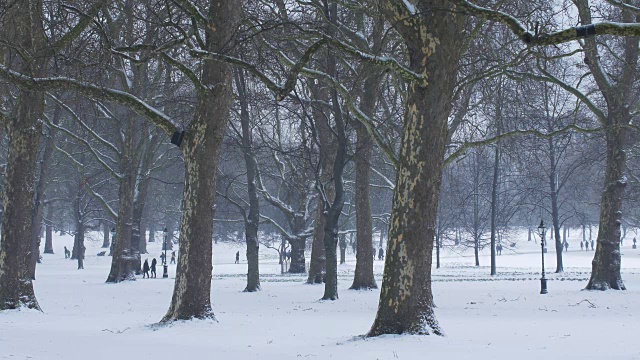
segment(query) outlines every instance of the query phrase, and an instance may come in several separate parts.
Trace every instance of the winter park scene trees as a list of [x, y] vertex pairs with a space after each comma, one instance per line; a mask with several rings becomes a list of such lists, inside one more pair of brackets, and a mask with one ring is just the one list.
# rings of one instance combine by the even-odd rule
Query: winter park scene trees
[[152, 358], [291, 359], [421, 359], [428, 356], [457, 359], [567, 358], [640, 359], [639, 330], [635, 300], [640, 293], [640, 205], [640, 0], [24, 0], [0, 1], [0, 357], [20, 359]]

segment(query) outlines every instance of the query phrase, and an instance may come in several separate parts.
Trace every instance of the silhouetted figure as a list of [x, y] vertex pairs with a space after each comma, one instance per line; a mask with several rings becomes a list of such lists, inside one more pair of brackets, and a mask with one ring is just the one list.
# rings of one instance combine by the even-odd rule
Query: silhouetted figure
[[239, 250], [236, 254], [235, 259], [235, 263], [238, 264], [239, 262], [240, 255]]
[[381, 248], [379, 248], [378, 255], [378, 259], [380, 260], [384, 260], [384, 250]]
[[171, 264], [175, 264], [176, 262], [176, 253], [177, 252], [173, 251], [171, 257], [170, 265]]
[[150, 278], [149, 273], [149, 269], [150, 269], [148, 261], [148, 259], [145, 259], [142, 270], [143, 272], [143, 278]]
[[595, 241], [591, 240], [591, 250], [594, 250], [594, 242]]
[[583, 241], [582, 240], [581, 242], [580, 240], [580, 245], [582, 251], [584, 246]]
[[636, 249], [636, 239], [634, 236], [633, 242], [632, 249]]
[[165, 253], [161, 253], [161, 255], [159, 256], [163, 264], [166, 264], [166, 258], [164, 254]]
[[569, 251], [568, 250], [569, 245], [567, 241], [565, 239], [563, 246], [564, 244], [565, 251]]
[[496, 249], [498, 253], [498, 255], [501, 255], [502, 247], [501, 243], [500, 245], [499, 243], [496, 248]]
[[157, 262], [155, 258], [153, 258], [151, 264], [151, 275], [155, 278], [157, 277], [156, 270]]
[[71, 254], [69, 250], [68, 250], [66, 246], [64, 248], [65, 259], [66, 259], [70, 258]]

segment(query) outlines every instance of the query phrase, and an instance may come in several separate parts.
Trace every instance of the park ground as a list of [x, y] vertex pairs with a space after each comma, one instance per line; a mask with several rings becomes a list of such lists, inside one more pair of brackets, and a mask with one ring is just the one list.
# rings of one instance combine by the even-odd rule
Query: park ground
[[[43, 311], [19, 310], [0, 312], [0, 359], [76, 359], [81, 360], [176, 359], [350, 359], [517, 359], [640, 359], [640, 250], [631, 250], [631, 239], [627, 238], [622, 249], [623, 278], [628, 291], [583, 291], [588, 279], [593, 251], [580, 251], [580, 231], [571, 231], [569, 251], [565, 255], [565, 273], [555, 274], [555, 254], [551, 248], [546, 258], [550, 293], [540, 296], [540, 245], [527, 241], [526, 232], [512, 232], [509, 242], [516, 242], [516, 247], [506, 246], [498, 260], [498, 276], [490, 276], [488, 251], [482, 252], [480, 268], [474, 266], [472, 248], [466, 251], [443, 249], [441, 269], [433, 269], [433, 288], [437, 317], [446, 336], [386, 336], [370, 339], [363, 338], [374, 320], [380, 291], [349, 291], [355, 266], [355, 256], [348, 252], [346, 264], [339, 265], [339, 301], [319, 301], [323, 293], [323, 285], [305, 285], [303, 275], [281, 275], [275, 251], [262, 247], [260, 251], [262, 292], [244, 293], [246, 262], [242, 243], [220, 243], [214, 245], [214, 264], [211, 299], [217, 321], [199, 321], [179, 322], [169, 326], [156, 326], [169, 307], [174, 283], [176, 265], [169, 265], [169, 279], [162, 279], [162, 267], [158, 269], [159, 278], [116, 284], [105, 284], [111, 258], [97, 256], [101, 243], [98, 234], [91, 234], [86, 241], [87, 253], [84, 270], [76, 270], [76, 262], [64, 259], [63, 245], [71, 248], [74, 239], [68, 235], [54, 237], [54, 254], [45, 254], [37, 269], [36, 294]], [[161, 243], [149, 243], [149, 253], [142, 258], [159, 258]], [[384, 262], [375, 260], [376, 279], [380, 285]], [[236, 250], [241, 252], [241, 264], [234, 264]]]

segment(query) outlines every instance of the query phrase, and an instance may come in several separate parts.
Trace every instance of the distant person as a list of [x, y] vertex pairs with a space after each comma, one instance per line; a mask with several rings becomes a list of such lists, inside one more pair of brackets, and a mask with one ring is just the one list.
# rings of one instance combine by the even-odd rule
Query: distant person
[[171, 264], [175, 264], [176, 262], [176, 254], [175, 249], [172, 253], [171, 258], [170, 264], [171, 262]]
[[379, 248], [378, 255], [378, 259], [380, 260], [384, 260], [384, 250], [381, 248]]
[[146, 278], [150, 278], [149, 273], [150, 268], [149, 266], [148, 259], [145, 259], [142, 270], [143, 272], [143, 280], [146, 276]]
[[151, 275], [155, 278], [157, 277], [156, 270], [157, 262], [155, 258], [153, 258], [151, 264]]
[[499, 243], [496, 248], [496, 249], [498, 253], [498, 255], [501, 255], [502, 247], [501, 243], [500, 245]]
[[591, 250], [594, 250], [594, 240], [591, 240]]
[[583, 250], [584, 246], [583, 241], [580, 241], [581, 252]]
[[70, 258], [71, 255], [69, 250], [68, 250], [66, 246], [64, 246], [64, 250], [65, 258], [66, 259]]
[[166, 264], [166, 258], [163, 252], [162, 254], [161, 252], [160, 256], [159, 256], [163, 264]]
[[235, 264], [238, 264], [239, 262], [240, 254], [239, 250], [236, 254], [235, 259]]
[[568, 250], [569, 245], [567, 241], [565, 239], [564, 244], [565, 251], [569, 251]]
[[636, 249], [636, 239], [634, 236], [632, 248], [635, 249]]
[[375, 247], [372, 247], [373, 258], [375, 261], [376, 257], [377, 252]]

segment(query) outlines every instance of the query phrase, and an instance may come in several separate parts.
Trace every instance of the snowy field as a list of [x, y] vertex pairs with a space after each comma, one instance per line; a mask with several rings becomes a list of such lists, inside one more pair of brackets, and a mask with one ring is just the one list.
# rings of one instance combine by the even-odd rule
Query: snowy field
[[[214, 244], [214, 271], [212, 287], [212, 303], [218, 321], [192, 321], [161, 327], [154, 326], [168, 310], [175, 278], [175, 265], [169, 266], [170, 280], [162, 279], [162, 266], [158, 268], [158, 278], [118, 284], [105, 284], [111, 257], [96, 257], [102, 241], [87, 239], [85, 270], [76, 270], [76, 262], [64, 259], [63, 246], [72, 247], [72, 237], [54, 237], [54, 255], [46, 254], [37, 271], [36, 294], [43, 311], [21, 310], [0, 313], [0, 359], [77, 359], [81, 360], [180, 359], [443, 359], [640, 359], [640, 250], [631, 250], [631, 238], [627, 237], [623, 249], [623, 277], [628, 291], [589, 292], [580, 290], [587, 284], [593, 252], [579, 251], [580, 231], [573, 231], [569, 239], [570, 247], [565, 256], [565, 274], [555, 275], [555, 255], [552, 248], [545, 258], [549, 279], [549, 295], [539, 295], [540, 256], [538, 245], [519, 235], [516, 248], [506, 247], [498, 258], [498, 276], [489, 276], [489, 259], [486, 252], [481, 257], [481, 267], [473, 266], [472, 250], [459, 254], [443, 250], [441, 269], [434, 269], [433, 291], [437, 306], [436, 315], [447, 336], [386, 336], [373, 339], [363, 339], [375, 316], [379, 291], [349, 291], [355, 264], [355, 256], [349, 253], [347, 263], [339, 266], [339, 301], [318, 301], [324, 291], [322, 286], [304, 284], [305, 276], [280, 275], [275, 251], [261, 247], [261, 293], [243, 293], [246, 265], [243, 247], [239, 244]], [[161, 243], [149, 243], [149, 259], [159, 256]], [[380, 286], [383, 261], [375, 261], [375, 272]], [[234, 264], [236, 250], [241, 252], [241, 264]]]

